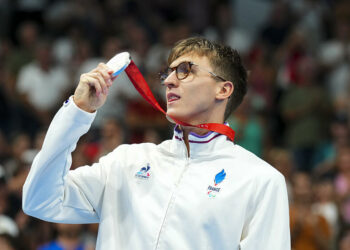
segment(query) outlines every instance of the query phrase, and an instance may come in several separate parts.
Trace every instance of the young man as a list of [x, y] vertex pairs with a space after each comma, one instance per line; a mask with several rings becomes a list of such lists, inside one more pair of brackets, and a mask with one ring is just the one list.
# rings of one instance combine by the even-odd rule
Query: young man
[[[111, 82], [112, 71], [104, 64], [100, 64], [97, 68], [82, 76], [74, 95], [57, 113], [49, 129], [42, 149], [34, 161], [23, 190], [23, 208], [26, 213], [44, 220], [66, 223], [100, 223], [97, 244], [97, 249], [147, 250], [151, 249], [178, 250], [230, 249], [253, 250], [290, 250], [288, 202], [285, 181], [281, 174], [268, 164], [218, 133], [192, 127], [176, 126], [173, 138], [158, 145], [147, 143], [135, 145], [123, 145], [118, 147], [95, 164], [70, 171], [71, 155], [79, 138], [88, 131], [97, 110], [105, 102]], [[190, 124], [209, 123], [223, 123], [231, 111], [239, 105], [246, 91], [246, 72], [236, 51], [201, 38], [191, 38], [178, 42], [169, 55], [169, 68], [162, 77], [166, 89], [167, 103], [167, 115]]]

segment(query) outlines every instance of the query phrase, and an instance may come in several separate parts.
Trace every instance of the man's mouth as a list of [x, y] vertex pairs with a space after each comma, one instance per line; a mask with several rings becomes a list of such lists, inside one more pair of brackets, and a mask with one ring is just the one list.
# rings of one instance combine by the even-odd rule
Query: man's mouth
[[168, 93], [170, 94], [167, 94], [167, 99], [169, 104], [170, 103], [176, 101], [180, 99], [180, 96], [177, 95], [172, 93]]

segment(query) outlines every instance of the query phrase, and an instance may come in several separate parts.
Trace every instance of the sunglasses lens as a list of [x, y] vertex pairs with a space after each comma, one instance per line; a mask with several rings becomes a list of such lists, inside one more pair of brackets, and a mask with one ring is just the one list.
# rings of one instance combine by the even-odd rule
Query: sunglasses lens
[[189, 62], [183, 62], [179, 64], [176, 69], [176, 74], [178, 79], [181, 80], [185, 79], [189, 74], [191, 69]]

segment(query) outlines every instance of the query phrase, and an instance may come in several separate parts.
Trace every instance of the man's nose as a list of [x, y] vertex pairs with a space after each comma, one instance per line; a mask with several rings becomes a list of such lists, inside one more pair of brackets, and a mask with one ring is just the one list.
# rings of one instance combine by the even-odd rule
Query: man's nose
[[179, 85], [179, 81], [176, 76], [176, 72], [174, 70], [173, 73], [172, 71], [164, 81], [163, 83], [166, 87], [171, 88], [177, 87]]

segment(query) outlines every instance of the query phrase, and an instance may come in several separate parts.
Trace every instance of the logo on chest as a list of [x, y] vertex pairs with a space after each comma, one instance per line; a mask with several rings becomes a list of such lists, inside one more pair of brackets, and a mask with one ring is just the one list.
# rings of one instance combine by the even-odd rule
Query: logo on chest
[[207, 189], [207, 193], [209, 198], [214, 198], [219, 193], [221, 189], [220, 184], [225, 179], [226, 175], [226, 173], [224, 169], [222, 171], [217, 174], [216, 175], [214, 179], [214, 186], [210, 185], [209, 185]]
[[150, 178], [150, 175], [151, 177], [149, 162], [146, 167], [142, 167], [137, 173], [136, 171], [135, 177], [141, 179], [146, 179]]

